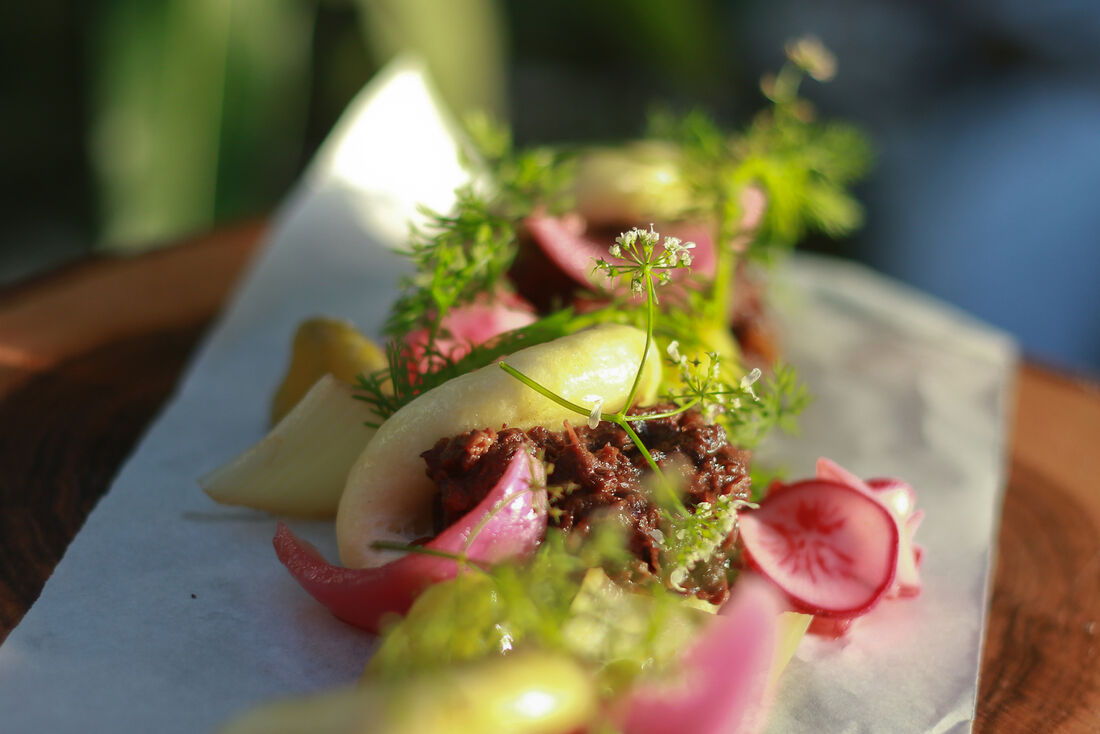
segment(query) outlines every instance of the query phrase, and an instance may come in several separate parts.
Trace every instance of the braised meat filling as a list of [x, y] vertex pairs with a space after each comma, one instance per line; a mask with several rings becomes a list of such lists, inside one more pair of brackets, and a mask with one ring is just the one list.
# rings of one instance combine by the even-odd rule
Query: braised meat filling
[[[644, 484], [650, 467], [622, 428], [605, 421], [595, 428], [566, 426], [559, 432], [537, 427], [525, 431], [513, 428], [476, 430], [441, 440], [424, 455], [428, 476], [439, 485], [435, 530], [440, 531], [472, 509], [487, 494], [517, 450], [529, 442], [541, 452], [548, 467], [547, 485], [562, 490], [551, 493], [551, 523], [570, 533], [587, 533], [595, 520], [614, 514], [627, 529], [629, 549], [639, 562], [632, 573], [661, 575], [660, 554], [653, 536], [660, 525], [660, 511]], [[748, 473], [749, 452], [730, 446], [723, 428], [706, 422], [699, 412], [691, 411], [631, 424], [665, 474], [682, 481], [684, 502], [689, 508], [701, 502], [713, 502], [723, 494], [747, 500], [751, 486]], [[717, 558], [711, 568], [696, 568], [683, 586], [689, 592], [717, 603], [728, 595], [728, 559]], [[668, 412], [672, 405], [661, 405], [639, 410], [637, 414]]]

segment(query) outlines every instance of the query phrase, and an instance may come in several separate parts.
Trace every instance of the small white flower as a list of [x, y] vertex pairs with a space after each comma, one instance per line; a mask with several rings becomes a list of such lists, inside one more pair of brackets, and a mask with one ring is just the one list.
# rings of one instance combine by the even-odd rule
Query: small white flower
[[679, 344], [678, 340], [672, 340], [666, 348], [666, 352], [673, 363], [678, 364], [684, 363], [685, 359], [681, 354], [679, 350]]
[[622, 250], [620, 244], [617, 243], [610, 246], [609, 253], [613, 256], [617, 258], [621, 258], [622, 254]]
[[762, 377], [762, 372], [760, 368], [753, 368], [752, 370], [741, 378], [740, 385], [741, 389], [745, 391], [755, 399], [756, 395], [752, 386]]
[[602, 405], [603, 401], [602, 397], [595, 395], [589, 395], [584, 398], [585, 402], [592, 403], [593, 406], [589, 415], [588, 422], [588, 428], [593, 429], [598, 428], [602, 415]]

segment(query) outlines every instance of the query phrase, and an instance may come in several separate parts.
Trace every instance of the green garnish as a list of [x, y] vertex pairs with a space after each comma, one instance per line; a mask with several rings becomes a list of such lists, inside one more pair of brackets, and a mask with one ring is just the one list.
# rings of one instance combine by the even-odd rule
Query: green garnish
[[717, 353], [707, 353], [707, 363], [682, 355], [675, 340], [665, 348], [671, 362], [679, 371], [679, 388], [662, 396], [676, 406], [665, 411], [630, 414], [647, 363], [659, 314], [657, 286], [669, 284], [671, 271], [690, 267], [693, 245], [672, 237], [662, 240], [657, 231], [633, 229], [620, 235], [608, 251], [616, 261], [597, 260], [597, 268], [612, 280], [628, 281], [631, 293], [643, 298], [645, 344], [628, 397], [619, 411], [612, 413], [603, 412], [601, 399], [588, 407], [572, 402], [502, 361], [499, 367], [536, 392], [585, 418], [593, 429], [601, 421], [608, 421], [623, 429], [658, 479], [655, 498], [666, 524], [657, 543], [662, 549], [662, 563], [669, 585], [679, 590], [693, 567], [712, 558], [735, 527], [738, 499], [725, 497], [689, 509], [631, 424], [673, 416], [694, 408], [704, 411], [713, 421], [720, 413], [722, 424], [733, 430], [734, 446], [754, 446], [768, 429], [777, 425], [789, 428], [794, 416], [810, 401], [804, 385], [798, 383], [792, 368], [779, 366], [760, 397], [754, 387], [763, 373], [757, 368], [743, 375], [734, 386], [725, 380]]
[[[729, 541], [744, 501], [731, 494], [689, 506], [640, 437], [634, 424], [696, 410], [723, 427], [732, 445], [751, 449], [772, 429], [794, 430], [794, 418], [811, 400], [791, 367], [776, 365], [765, 379], [760, 369], [745, 370], [729, 340], [727, 321], [737, 269], [748, 260], [771, 262], [812, 228], [836, 236], [859, 225], [862, 211], [844, 188], [864, 172], [870, 155], [862, 136], [851, 127], [815, 122], [812, 108], [797, 93], [805, 74], [824, 82], [833, 74], [834, 61], [820, 45], [806, 39], [788, 47], [789, 63], [761, 85], [772, 104], [742, 135], [729, 136], [702, 113], [654, 119], [652, 136], [673, 141], [681, 175], [691, 192], [692, 208], [678, 213], [713, 223], [717, 263], [715, 279], [694, 289], [659, 290], [692, 263], [692, 245], [641, 227], [621, 234], [594, 267], [624, 288], [601, 294], [609, 305], [584, 314], [562, 309], [533, 324], [478, 345], [458, 360], [439, 346], [447, 313], [486, 294], [509, 290], [506, 275], [516, 255], [521, 220], [537, 211], [555, 212], [565, 206], [570, 174], [565, 153], [545, 148], [517, 152], [506, 129], [475, 118], [468, 126], [478, 149], [474, 162], [489, 174], [489, 185], [461, 189], [451, 215], [430, 214], [428, 226], [413, 234], [412, 255], [417, 273], [405, 281], [387, 324], [387, 333], [398, 338], [417, 328], [428, 334], [421, 354], [394, 340], [387, 347], [388, 369], [360, 377], [360, 395], [383, 421], [421, 393], [459, 375], [489, 365], [513, 352], [607, 320], [644, 328], [647, 340], [627, 400], [617, 412], [604, 412], [601, 399], [585, 406], [568, 400], [502, 361], [499, 367], [533, 390], [584, 418], [592, 426], [607, 420], [623, 430], [653, 471], [651, 498], [662, 520], [651, 536], [660, 554], [660, 578], [641, 572], [617, 521], [594, 521], [586, 537], [553, 529], [530, 560], [483, 567], [456, 556], [468, 572], [425, 590], [405, 617], [390, 624], [366, 674], [393, 679], [433, 670], [444, 665], [531, 647], [566, 651], [590, 664], [609, 698], [640, 674], [668, 662], [699, 621], [682, 596], [702, 574], [722, 574], [731, 583], [739, 563]], [[659, 392], [670, 408], [630, 414], [653, 346], [668, 358]], [[752, 231], [742, 231], [744, 193], [754, 187], [768, 200], [761, 223]], [[549, 487], [551, 518], [570, 487]], [[629, 594], [597, 570], [632, 582]]]
[[[524, 327], [501, 334], [480, 345], [473, 345], [470, 352], [457, 360], [451, 355], [440, 351], [430, 341], [425, 347], [425, 361], [433, 365], [432, 371], [420, 372], [411, 366], [412, 358], [407, 347], [399, 342], [391, 341], [386, 344], [387, 367], [376, 372], [358, 376], [358, 393], [355, 398], [371, 405], [375, 414], [383, 421], [417, 396], [455, 377], [486, 366], [505, 356], [523, 348], [546, 342], [573, 332], [587, 324], [588, 319], [580, 319], [565, 308]], [[370, 424], [375, 427], [381, 424]]]
[[584, 541], [552, 528], [535, 554], [524, 563], [504, 563], [490, 567], [483, 573], [466, 573], [427, 588], [404, 617], [386, 628], [381, 644], [367, 667], [367, 675], [392, 680], [438, 669], [442, 665], [473, 660], [525, 648], [565, 650], [590, 664], [608, 691], [620, 689], [640, 673], [671, 661], [687, 635], [706, 615], [683, 605], [683, 597], [654, 582], [634, 587], [635, 593], [625, 593], [596, 568], [628, 563], [630, 557], [614, 524], [602, 523]]
[[395, 303], [384, 330], [391, 336], [399, 337], [415, 329], [428, 328], [430, 345], [438, 337], [441, 322], [452, 307], [471, 302], [480, 295], [494, 292], [516, 254], [514, 222], [495, 213], [491, 200], [477, 194], [469, 187], [458, 189], [454, 212], [448, 216], [425, 210], [430, 222], [427, 227], [413, 230], [410, 242], [410, 255], [417, 273], [403, 281], [403, 292]]

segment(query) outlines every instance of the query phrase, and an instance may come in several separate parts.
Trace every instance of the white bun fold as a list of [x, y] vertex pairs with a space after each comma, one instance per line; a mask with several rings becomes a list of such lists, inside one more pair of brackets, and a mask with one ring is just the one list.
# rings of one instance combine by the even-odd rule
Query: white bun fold
[[[542, 426], [559, 431], [566, 420], [583, 423], [587, 418], [558, 404], [525, 385], [494, 364], [449, 381], [413, 400], [384, 422], [351, 469], [340, 502], [335, 525], [341, 562], [349, 568], [375, 567], [394, 559], [394, 553], [371, 547], [378, 541], [408, 542], [432, 534], [432, 501], [437, 489], [426, 473], [426, 466], [420, 454], [433, 447], [439, 439], [478, 429], [527, 428]], [[645, 332], [630, 326], [605, 324], [516, 352], [505, 359], [506, 363], [565, 399], [590, 408], [599, 397], [604, 413], [620, 411], [629, 395], [645, 346]], [[636, 399], [640, 405], [653, 401], [660, 376], [660, 358], [652, 344]]]

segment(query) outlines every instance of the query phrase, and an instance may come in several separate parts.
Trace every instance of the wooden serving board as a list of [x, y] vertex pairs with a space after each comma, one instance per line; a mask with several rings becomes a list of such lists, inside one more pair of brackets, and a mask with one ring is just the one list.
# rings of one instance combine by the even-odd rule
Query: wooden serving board
[[[218, 312], [263, 235], [263, 224], [251, 222], [131, 259], [93, 258], [0, 293], [0, 641], [20, 621], [99, 497], [173, 389], [199, 339]], [[1025, 362], [1018, 375], [1010, 464], [975, 728], [975, 732], [1100, 732], [1100, 384]]]

